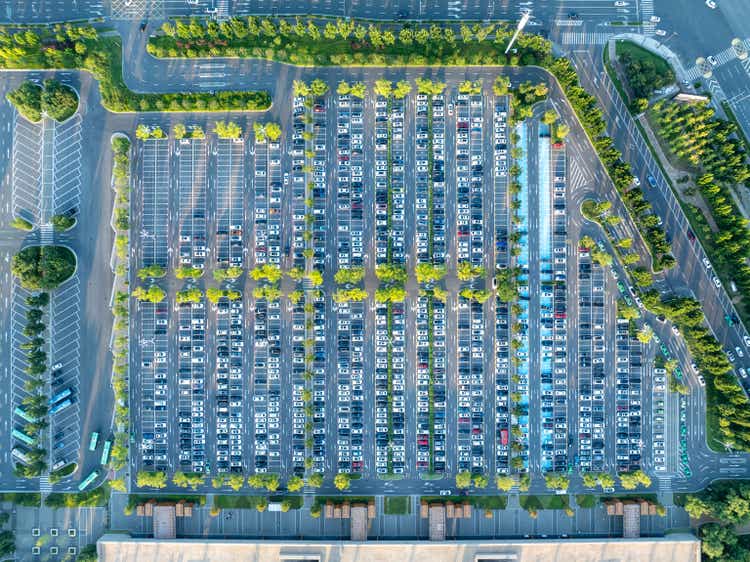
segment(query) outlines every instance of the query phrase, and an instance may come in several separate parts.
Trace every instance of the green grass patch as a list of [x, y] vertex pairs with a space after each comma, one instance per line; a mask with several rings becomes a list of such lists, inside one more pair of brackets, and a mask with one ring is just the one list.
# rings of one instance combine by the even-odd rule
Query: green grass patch
[[630, 41], [618, 40], [616, 44], [616, 55], [622, 66], [629, 83], [630, 89], [636, 98], [648, 98], [654, 90], [665, 86], [675, 80], [674, 72], [668, 62], [661, 57]]
[[658, 498], [657, 494], [653, 493], [634, 493], [630, 494], [618, 494], [607, 496], [600, 496], [600, 501], [615, 500], [619, 500], [623, 501], [628, 500], [638, 500], [642, 499], [655, 504], [659, 504]]
[[428, 481], [442, 480], [445, 476], [444, 474], [432, 472], [424, 472], [420, 473], [420, 479]]
[[403, 474], [388, 473], [384, 474], [379, 474], [378, 477], [379, 479], [387, 481], [394, 481], [401, 480], [405, 477], [404, 476]]
[[[193, 503], [203, 507], [206, 503], [206, 496], [198, 494], [166, 495], [157, 494], [153, 495], [135, 494], [128, 495], [128, 507], [133, 508], [137, 505], [145, 503], [153, 499], [166, 502], [175, 502], [184, 501]], [[215, 496], [219, 498], [223, 496]]]
[[269, 501], [275, 503], [281, 503], [285, 501], [289, 503], [290, 509], [301, 509], [304, 504], [304, 500], [303, 496], [299, 495], [280, 495], [278, 496], [271, 496]]
[[105, 483], [101, 486], [92, 490], [78, 493], [51, 493], [45, 499], [45, 505], [49, 507], [56, 508], [89, 507], [95, 507], [107, 505], [110, 495], [109, 485]]
[[405, 515], [409, 514], [411, 510], [410, 499], [408, 496], [387, 496], [384, 500], [384, 511], [386, 515]]
[[496, 495], [494, 496], [476, 496], [470, 497], [471, 504], [478, 509], [493, 510], [500, 510], [506, 508], [508, 499], [507, 496], [501, 495]]
[[218, 495], [214, 496], [214, 506], [221, 508], [232, 509], [256, 509], [259, 504], [267, 503], [268, 499], [264, 496], [257, 496], [241, 495]]
[[18, 505], [29, 507], [41, 507], [41, 493], [11, 493], [0, 493], [0, 501], [7, 502], [11, 502]]
[[584, 508], [593, 508], [597, 506], [599, 502], [598, 496], [589, 494], [583, 495], [576, 495], [576, 503], [579, 507]]
[[569, 496], [567, 495], [523, 495], [519, 497], [519, 502], [522, 508], [526, 509], [528, 511], [537, 511], [541, 509], [554, 510], [562, 510], [569, 507]]

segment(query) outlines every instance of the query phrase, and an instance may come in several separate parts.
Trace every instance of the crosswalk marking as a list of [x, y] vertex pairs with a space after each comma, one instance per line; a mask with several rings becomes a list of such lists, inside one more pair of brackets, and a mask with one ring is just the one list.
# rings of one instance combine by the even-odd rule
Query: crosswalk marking
[[594, 44], [599, 45], [605, 44], [612, 35], [611, 33], [603, 32], [564, 32], [561, 36], [561, 40], [562, 44], [575, 45], [590, 45]]
[[588, 183], [589, 179], [584, 169], [578, 164], [577, 160], [573, 159], [570, 165], [570, 174], [569, 181], [572, 191], [582, 187], [587, 183]]
[[654, 15], [654, 11], [653, 0], [641, 0], [640, 4], [641, 12], [642, 30], [645, 35], [652, 35], [656, 28], [656, 24], [650, 21], [650, 18]]
[[50, 223], [42, 224], [40, 231], [41, 237], [41, 243], [44, 245], [50, 245], [53, 241], [53, 231], [54, 231], [53, 227]]
[[39, 484], [40, 486], [40, 493], [44, 494], [48, 494], [52, 491], [52, 487], [49, 481], [48, 473], [45, 473], [40, 476]]
[[658, 477], [658, 489], [661, 491], [671, 491], [671, 478], [669, 477], [660, 477], [662, 476]]

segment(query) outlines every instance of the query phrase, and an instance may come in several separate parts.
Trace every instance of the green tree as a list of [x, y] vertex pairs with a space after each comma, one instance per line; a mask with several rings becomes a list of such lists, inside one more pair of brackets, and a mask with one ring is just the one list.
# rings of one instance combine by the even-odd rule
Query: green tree
[[511, 81], [509, 77], [499, 75], [493, 83], [493, 91], [496, 96], [504, 96], [508, 94], [510, 90]]
[[50, 290], [55, 288], [72, 276], [75, 269], [76, 259], [72, 251], [65, 247], [59, 246], [28, 246], [13, 256], [11, 263], [11, 273], [18, 278], [22, 286], [29, 290]]
[[653, 330], [648, 324], [644, 324], [641, 328], [637, 333], [637, 338], [640, 342], [644, 344], [648, 344], [651, 340], [654, 334]]
[[18, 88], [7, 93], [6, 97], [15, 107], [21, 115], [31, 122], [39, 122], [42, 118], [42, 106], [41, 102], [42, 94], [42, 88], [33, 82], [25, 81]]
[[329, 88], [327, 84], [320, 78], [316, 78], [310, 85], [310, 91], [313, 95], [318, 96], [323, 96], [327, 92]]
[[703, 516], [711, 513], [711, 508], [708, 503], [703, 500], [699, 497], [691, 494], [687, 496], [684, 505], [685, 510], [691, 518], [699, 519]]
[[57, 214], [51, 217], [51, 222], [54, 229], [59, 232], [65, 231], [73, 227], [76, 222], [75, 218], [69, 215], [65, 214]]
[[515, 482], [513, 478], [507, 475], [497, 475], [496, 478], [496, 485], [497, 489], [505, 492], [509, 492], [515, 485]]
[[216, 121], [214, 130], [217, 136], [224, 139], [237, 139], [242, 137], [242, 128], [235, 122]]
[[343, 491], [348, 489], [350, 485], [351, 478], [350, 474], [341, 472], [334, 477], [334, 485], [338, 490]]
[[310, 475], [307, 480], [307, 485], [314, 488], [320, 488], [323, 483], [323, 474], [317, 472]]
[[153, 472], [145, 471], [139, 471], [136, 476], [136, 486], [140, 488], [143, 487], [148, 487], [161, 489], [166, 487], [167, 483], [167, 477], [165, 472], [157, 471]]
[[471, 472], [467, 471], [462, 471], [457, 474], [455, 478], [456, 486], [457, 488], [464, 489], [470, 487], [472, 482], [472, 476]]
[[595, 488], [598, 483], [598, 477], [596, 473], [590, 472], [584, 472], [582, 475], [582, 479], [584, 487], [591, 488]]
[[559, 119], [559, 115], [557, 113], [553, 108], [549, 110], [545, 111], [542, 118], [542, 122], [547, 125], [551, 126]]
[[182, 123], [176, 123], [172, 129], [172, 136], [176, 139], [182, 139], [186, 137], [187, 131], [186, 126]]
[[385, 79], [379, 79], [375, 81], [374, 91], [377, 95], [388, 98], [392, 93], [393, 89], [393, 85], [392, 81]]
[[546, 473], [545, 476], [545, 484], [548, 489], [561, 490], [567, 490], [569, 483], [569, 479], [565, 474], [559, 473]]
[[295, 475], [295, 476], [290, 477], [287, 483], [287, 489], [291, 492], [295, 492], [301, 490], [305, 484], [304, 480], [300, 477]]

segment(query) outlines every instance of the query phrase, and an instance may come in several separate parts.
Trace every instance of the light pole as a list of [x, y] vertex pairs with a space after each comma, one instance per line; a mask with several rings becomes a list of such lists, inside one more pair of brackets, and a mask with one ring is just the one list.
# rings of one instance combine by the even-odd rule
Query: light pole
[[513, 36], [506, 49], [504, 54], [507, 54], [511, 48], [520, 32], [521, 32], [527, 23], [531, 16], [531, 11], [527, 10], [523, 12], [523, 13], [521, 18], [518, 23], [517, 28]]

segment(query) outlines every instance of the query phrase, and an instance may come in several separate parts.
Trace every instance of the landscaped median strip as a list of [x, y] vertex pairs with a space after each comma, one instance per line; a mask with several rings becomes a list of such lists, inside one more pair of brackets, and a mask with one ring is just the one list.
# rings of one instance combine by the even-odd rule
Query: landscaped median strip
[[92, 27], [55, 26], [54, 30], [26, 29], [13, 33], [6, 31], [0, 31], [0, 45], [9, 48], [0, 48], [0, 69], [77, 69], [89, 71], [98, 80], [103, 106], [113, 112], [159, 111], [167, 112], [200, 111], [244, 111], [267, 110], [271, 105], [271, 97], [267, 91], [230, 91], [152, 94], [132, 92], [125, 84], [122, 78], [122, 46], [120, 38], [101, 35]]

